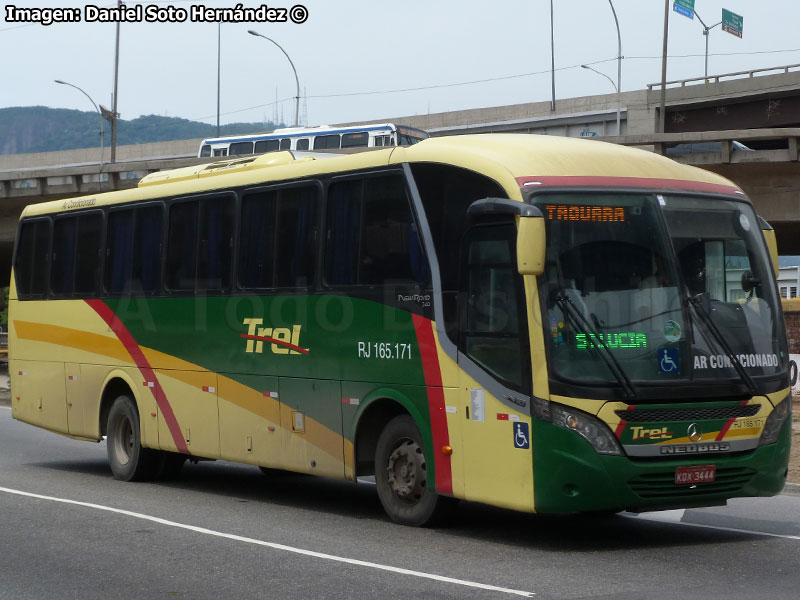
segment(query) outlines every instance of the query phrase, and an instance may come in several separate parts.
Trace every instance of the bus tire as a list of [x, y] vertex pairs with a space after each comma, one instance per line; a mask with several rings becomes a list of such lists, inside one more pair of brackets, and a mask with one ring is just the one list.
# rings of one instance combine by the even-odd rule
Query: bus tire
[[448, 515], [453, 507], [454, 499], [441, 496], [427, 486], [427, 462], [420, 433], [413, 419], [407, 415], [401, 415], [391, 419], [381, 433], [377, 441], [375, 460], [375, 479], [379, 498], [387, 515], [396, 523], [412, 526], [420, 526], [440, 524]]
[[115, 399], [109, 412], [107, 423], [107, 452], [109, 462], [114, 478], [123, 481], [138, 481], [150, 479], [156, 474], [161, 458], [158, 451], [142, 447], [137, 406], [128, 395], [121, 395]]

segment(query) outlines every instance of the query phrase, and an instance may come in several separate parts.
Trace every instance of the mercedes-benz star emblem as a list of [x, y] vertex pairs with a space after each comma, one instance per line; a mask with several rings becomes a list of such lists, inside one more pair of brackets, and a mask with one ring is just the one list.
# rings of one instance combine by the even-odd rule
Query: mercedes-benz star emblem
[[687, 434], [690, 441], [694, 443], [699, 442], [702, 438], [702, 432], [699, 427], [696, 423], [693, 423], [688, 426], [687, 430]]

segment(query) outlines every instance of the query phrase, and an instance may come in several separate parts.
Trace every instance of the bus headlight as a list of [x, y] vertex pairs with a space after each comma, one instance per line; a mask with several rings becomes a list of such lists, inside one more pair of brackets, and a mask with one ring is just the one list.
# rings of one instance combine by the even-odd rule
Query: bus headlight
[[784, 424], [791, 414], [791, 393], [773, 409], [773, 410], [767, 419], [759, 442], [759, 446], [775, 443]]
[[582, 411], [551, 402], [534, 399], [533, 408], [534, 416], [548, 421], [558, 426], [576, 433], [580, 435], [590, 443], [597, 453], [608, 455], [621, 455], [622, 451], [616, 439], [606, 424], [597, 418]]

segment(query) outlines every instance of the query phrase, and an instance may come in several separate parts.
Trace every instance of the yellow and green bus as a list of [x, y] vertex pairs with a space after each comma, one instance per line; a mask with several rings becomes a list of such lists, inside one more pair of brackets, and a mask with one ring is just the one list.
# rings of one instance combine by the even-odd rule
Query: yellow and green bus
[[640, 511], [724, 504], [731, 497], [775, 495], [785, 485], [790, 445], [788, 358], [782, 314], [776, 291], [774, 237], [740, 189], [725, 178], [647, 152], [589, 140], [511, 134], [430, 138], [417, 144], [326, 158], [301, 157], [281, 152], [156, 173], [143, 178], [138, 188], [28, 206], [19, 221], [10, 293], [12, 413], [15, 418], [78, 440], [106, 441], [111, 470], [118, 480], [138, 480], [175, 475], [185, 460], [217, 459], [351, 480], [374, 476], [380, 502], [393, 521], [418, 526], [448, 515], [456, 498], [534, 513]]

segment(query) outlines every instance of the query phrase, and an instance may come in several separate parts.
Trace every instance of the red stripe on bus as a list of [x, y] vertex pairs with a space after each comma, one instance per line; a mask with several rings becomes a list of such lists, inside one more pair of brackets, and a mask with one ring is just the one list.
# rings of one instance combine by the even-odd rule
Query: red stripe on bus
[[[621, 419], [619, 424], [615, 431], [615, 435], [619, 440], [627, 424], [627, 422], [623, 419]], [[629, 405], [626, 410], [635, 410], [636, 405]]]
[[422, 363], [428, 399], [433, 445], [436, 491], [447, 494], [453, 494], [451, 458], [440, 451], [443, 446], [449, 446], [449, 437], [441, 375], [436, 344], [433, 333], [432, 322], [417, 315], [412, 315], [417, 337], [418, 345]]
[[589, 186], [604, 187], [628, 187], [674, 189], [742, 195], [742, 191], [737, 187], [721, 184], [684, 180], [654, 178], [603, 176], [526, 176], [517, 178], [518, 185], [523, 186], [527, 183], [529, 188], [540, 186], [559, 186], [563, 187], [572, 186], [585, 187]]
[[730, 428], [736, 419], [737, 418], [730, 418], [722, 429], [717, 436], [715, 441], [721, 441], [727, 433]]
[[254, 340], [272, 343], [283, 346], [300, 353], [307, 355], [309, 354], [309, 350], [275, 338], [258, 336], [245, 334], [240, 334], [242, 338], [250, 340]]
[[108, 306], [101, 300], [84, 300], [102, 318], [115, 334], [128, 352], [147, 383], [153, 383], [149, 386], [171, 434], [178, 451], [185, 454], [190, 454], [177, 420], [165, 393], [152, 368], [130, 332]]

